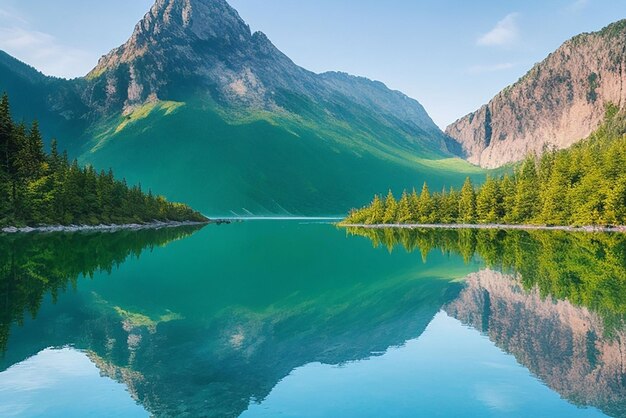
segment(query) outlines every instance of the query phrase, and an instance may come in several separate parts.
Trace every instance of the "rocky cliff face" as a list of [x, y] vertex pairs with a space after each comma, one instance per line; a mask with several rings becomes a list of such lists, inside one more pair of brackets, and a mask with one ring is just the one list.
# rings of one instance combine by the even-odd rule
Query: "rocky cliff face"
[[595, 406], [611, 416], [623, 416], [626, 409], [626, 348], [624, 331], [616, 331], [609, 338], [602, 319], [596, 314], [584, 308], [577, 307], [566, 301], [554, 301], [550, 298], [543, 298], [537, 290], [525, 292], [519, 278], [489, 270], [484, 270], [466, 277], [467, 288], [461, 292], [459, 298], [447, 305], [444, 310], [462, 322], [484, 332], [496, 345], [515, 356], [518, 361], [565, 398], [578, 405], [585, 406]]
[[626, 57], [626, 19], [610, 25], [599, 32], [579, 35], [566, 42], [546, 59], [537, 65], [515, 84], [503, 90], [486, 105], [455, 122], [446, 129], [446, 133], [460, 144], [464, 156], [472, 163], [490, 168], [521, 160], [530, 152], [539, 154], [547, 148], [563, 149], [586, 137], [597, 128], [602, 121], [607, 103], [612, 103], [622, 108], [626, 105], [625, 73]]

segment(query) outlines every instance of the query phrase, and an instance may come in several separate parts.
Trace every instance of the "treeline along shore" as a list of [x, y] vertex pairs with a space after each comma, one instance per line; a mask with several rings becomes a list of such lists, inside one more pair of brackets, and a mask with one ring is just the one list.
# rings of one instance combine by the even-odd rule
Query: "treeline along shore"
[[45, 230], [53, 226], [60, 229], [131, 227], [138, 225], [190, 222], [206, 223], [209, 219], [184, 204], [168, 202], [164, 197], [153, 195], [151, 191], [145, 193], [140, 186], [128, 186], [124, 180], [117, 180], [111, 170], [97, 172], [92, 166], [80, 167], [76, 160], [69, 161], [67, 154], [58, 152], [56, 140], [52, 140], [49, 153], [45, 151], [41, 134], [37, 122], [28, 125], [14, 121], [11, 116], [9, 99], [6, 93], [0, 101], [0, 227], [5, 232], [16, 232], [37, 229]]
[[588, 227], [592, 229], [622, 230], [626, 222], [626, 117], [615, 106], [608, 104], [605, 119], [601, 127], [585, 140], [566, 150], [546, 150], [541, 157], [531, 155], [514, 167], [511, 173], [500, 177], [489, 176], [480, 187], [475, 187], [468, 177], [460, 190], [451, 189], [432, 194], [426, 183], [420, 193], [404, 191], [398, 201], [391, 191], [383, 198], [377, 195], [367, 207], [352, 210], [340, 225], [377, 225], [384, 226], [413, 225], [417, 226], [442, 225], [497, 227], [507, 226], [544, 227]]

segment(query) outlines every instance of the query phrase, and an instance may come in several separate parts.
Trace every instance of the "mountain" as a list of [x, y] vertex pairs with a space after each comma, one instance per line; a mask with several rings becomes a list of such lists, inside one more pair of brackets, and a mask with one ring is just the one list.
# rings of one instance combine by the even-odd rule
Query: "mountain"
[[[388, 189], [410, 188], [428, 179], [434, 187], [459, 183], [467, 174], [479, 176], [483, 172], [451, 154], [447, 139], [418, 102], [377, 82], [336, 72], [316, 74], [299, 67], [275, 47], [262, 32], [251, 33], [250, 28], [224, 0], [158, 0], [138, 24], [128, 42], [101, 58], [98, 64], [86, 77], [69, 81], [48, 78], [25, 65], [0, 57], [0, 88], [21, 96], [14, 110], [18, 116], [39, 117], [45, 134], [57, 137], [83, 163], [106, 169], [110, 167], [133, 183], [139, 183], [173, 200], [183, 201], [211, 215], [282, 214], [317, 215], [340, 214]], [[20, 84], [11, 85], [9, 79], [20, 79]], [[19, 92], [32, 92], [26, 97]]]
[[626, 106], [626, 19], [610, 25], [598, 32], [581, 34], [569, 40], [543, 61], [535, 66], [517, 82], [503, 90], [488, 103], [476, 111], [458, 120], [446, 129], [446, 133], [457, 141], [462, 149], [462, 155], [469, 161], [480, 166], [492, 168], [521, 160], [529, 152], [540, 153], [547, 148], [566, 148], [591, 134], [603, 121], [606, 104], [611, 103], [622, 109]]

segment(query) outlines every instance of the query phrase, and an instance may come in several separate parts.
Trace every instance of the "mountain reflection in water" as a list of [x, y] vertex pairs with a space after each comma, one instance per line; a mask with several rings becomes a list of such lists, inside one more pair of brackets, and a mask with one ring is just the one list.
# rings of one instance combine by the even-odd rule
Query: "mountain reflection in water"
[[[293, 371], [310, 364], [339, 365], [371, 361], [428, 336], [423, 333], [441, 312], [478, 331], [571, 404], [596, 407], [611, 416], [625, 416], [626, 395], [623, 366], [624, 309], [626, 304], [625, 240], [622, 236], [513, 231], [465, 231], [349, 230], [347, 234], [328, 225], [282, 221], [241, 223], [221, 228], [210, 226], [195, 234], [189, 230], [99, 234], [91, 236], [22, 236], [19, 245], [9, 241], [17, 238], [0, 237], [3, 248], [1, 288], [4, 354], [0, 361], [2, 371], [50, 347], [71, 346], [85, 353], [104, 375], [124, 383], [132, 398], [154, 416], [236, 416], [271, 397], [274, 389], [290, 384]], [[556, 396], [549, 400], [557, 412], [577, 412]], [[469, 406], [457, 394], [458, 412]], [[363, 403], [375, 410], [374, 400], [362, 399]], [[527, 384], [540, 391], [529, 375]], [[428, 376], [411, 376], [425, 382]], [[366, 235], [368, 241], [351, 235]], [[164, 244], [185, 237], [174, 244]]]

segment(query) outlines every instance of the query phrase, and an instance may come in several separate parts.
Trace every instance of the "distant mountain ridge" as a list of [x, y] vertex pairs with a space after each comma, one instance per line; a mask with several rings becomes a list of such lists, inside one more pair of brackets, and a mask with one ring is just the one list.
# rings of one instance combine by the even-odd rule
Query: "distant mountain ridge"
[[0, 89], [9, 90], [18, 117], [38, 117], [47, 136], [54, 136], [84, 163], [101, 168], [112, 168], [132, 182], [139, 182], [172, 199], [184, 201], [210, 214], [340, 214], [369, 198], [373, 192], [407, 188], [434, 177], [433, 185], [459, 184], [466, 175], [481, 173], [449, 152], [447, 138], [417, 101], [378, 82], [341, 73], [315, 74], [296, 65], [261, 32], [253, 32], [225, 0], [158, 0], [136, 27], [128, 42], [102, 57], [97, 65], [86, 77], [68, 81], [50, 78], [0, 55]]
[[540, 63], [536, 65], [516, 83], [500, 92], [486, 105], [453, 123], [446, 130], [446, 134], [455, 139], [460, 146], [462, 155], [470, 162], [485, 167], [492, 168], [523, 159], [529, 153], [541, 153], [546, 149], [555, 148], [559, 149], [566, 148], [586, 137], [598, 127], [603, 120], [606, 104], [611, 103], [623, 109], [626, 105], [626, 19], [610, 25], [598, 32], [581, 34], [569, 40]]

